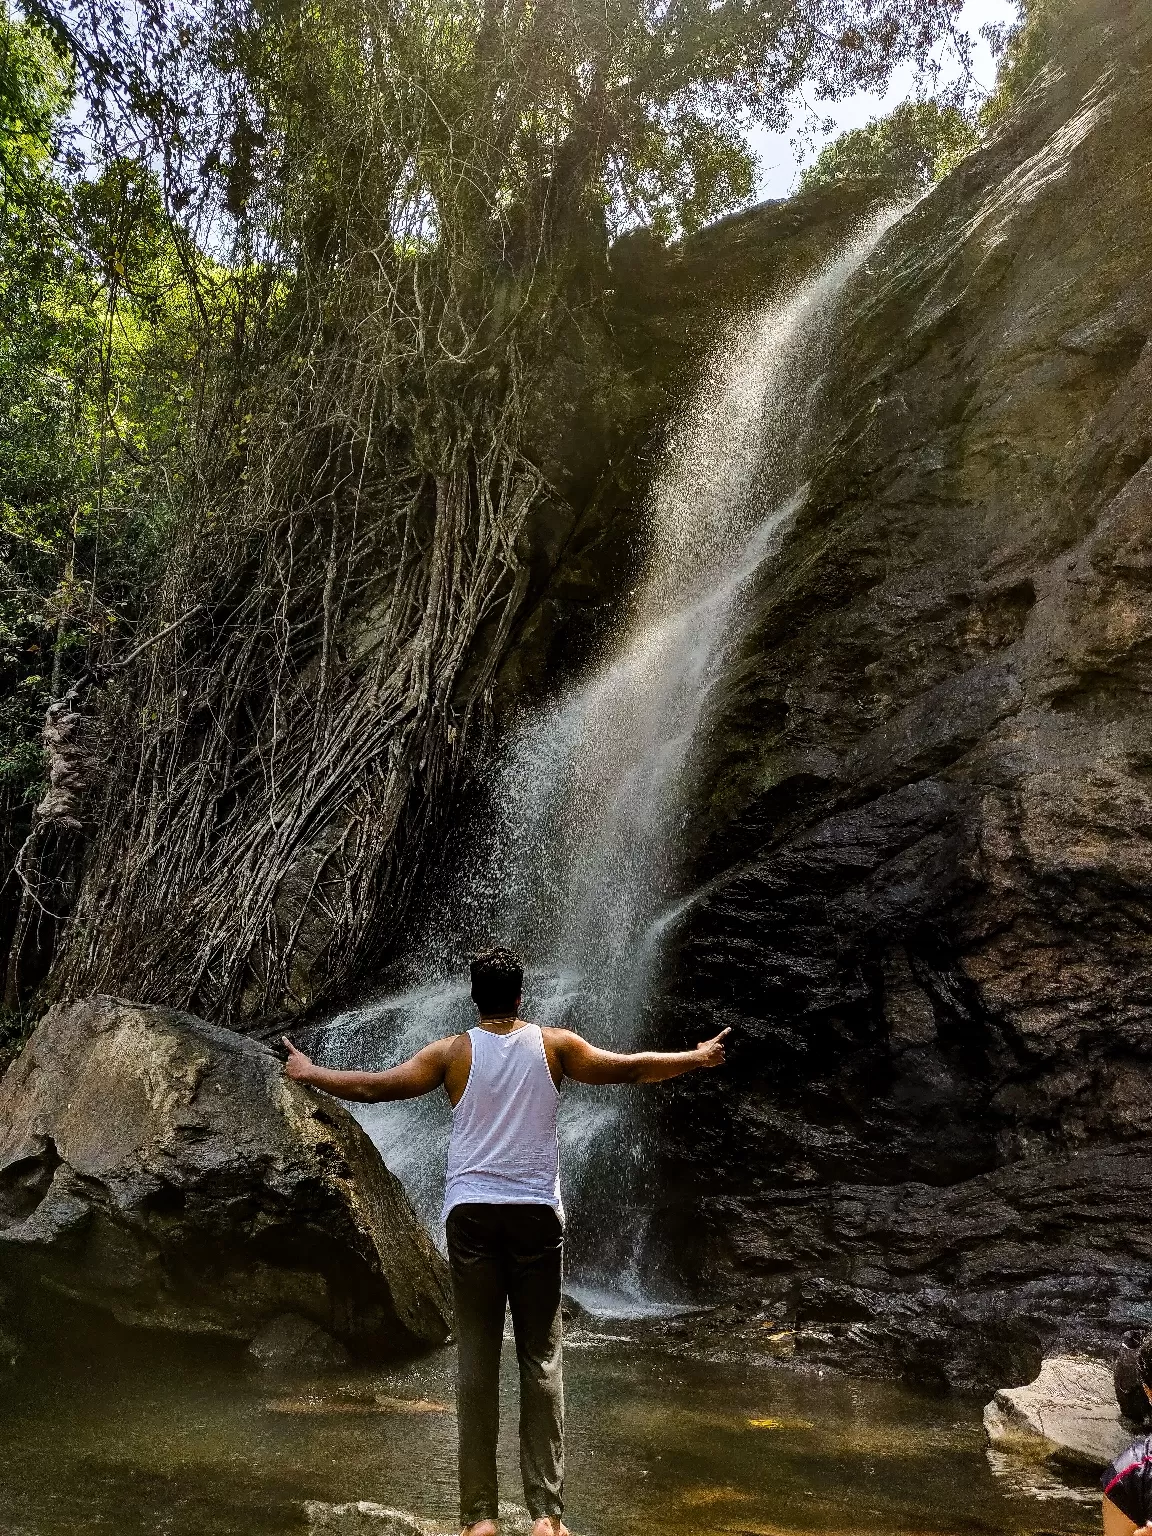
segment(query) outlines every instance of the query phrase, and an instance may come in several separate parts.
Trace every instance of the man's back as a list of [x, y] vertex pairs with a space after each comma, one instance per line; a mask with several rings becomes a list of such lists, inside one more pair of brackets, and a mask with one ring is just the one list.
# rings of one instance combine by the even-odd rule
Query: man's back
[[540, 1027], [519, 1021], [506, 1033], [496, 1033], [479, 1025], [468, 1031], [471, 1050], [470, 1070], [464, 1090], [454, 1106], [443, 1215], [446, 1221], [454, 1206], [465, 1203], [539, 1203], [549, 1205], [563, 1218], [560, 1190], [557, 1127], [558, 1090], [547, 1059]]

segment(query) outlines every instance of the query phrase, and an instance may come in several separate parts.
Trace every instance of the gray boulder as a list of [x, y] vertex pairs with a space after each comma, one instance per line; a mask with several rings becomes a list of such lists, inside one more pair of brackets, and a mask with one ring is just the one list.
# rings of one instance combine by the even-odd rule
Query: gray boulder
[[445, 1265], [369, 1139], [337, 1101], [284, 1079], [277, 1055], [253, 1040], [172, 1010], [100, 996], [52, 1007], [0, 1084], [0, 1277], [26, 1327], [53, 1316], [61, 1296], [111, 1314], [123, 1325], [268, 1340], [268, 1325], [287, 1314], [359, 1353], [388, 1353], [443, 1342], [450, 1329]]
[[1035, 1381], [1021, 1387], [1000, 1389], [984, 1411], [984, 1426], [990, 1442], [1003, 1449], [1018, 1451], [1032, 1458], [1067, 1465], [1094, 1468], [1103, 1467], [1129, 1446], [1133, 1437], [1122, 1421], [1114, 1393], [1111, 1367], [1102, 1362], [1078, 1355], [1060, 1355], [1046, 1358]]

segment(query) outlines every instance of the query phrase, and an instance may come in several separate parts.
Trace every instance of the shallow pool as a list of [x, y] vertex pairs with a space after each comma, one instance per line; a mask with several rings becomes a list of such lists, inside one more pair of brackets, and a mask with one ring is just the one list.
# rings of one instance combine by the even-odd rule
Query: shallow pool
[[[760, 1361], [720, 1364], [672, 1357], [609, 1325], [574, 1330], [566, 1361], [569, 1414], [569, 1525], [582, 1536], [835, 1533], [1083, 1532], [1097, 1529], [1099, 1504], [1092, 1491], [989, 1460], [976, 1399], [933, 1395]], [[302, 1379], [268, 1380], [231, 1357], [156, 1342], [146, 1349], [109, 1333], [86, 1358], [25, 1367], [7, 1382], [0, 1408], [0, 1533], [4, 1536], [162, 1536], [260, 1536], [308, 1531], [307, 1502], [371, 1501], [411, 1509], [451, 1530], [455, 1512], [455, 1422], [452, 1407], [453, 1354], [447, 1350], [403, 1366]], [[514, 1503], [521, 1499], [516, 1465], [512, 1360], [507, 1358], [501, 1492]]]

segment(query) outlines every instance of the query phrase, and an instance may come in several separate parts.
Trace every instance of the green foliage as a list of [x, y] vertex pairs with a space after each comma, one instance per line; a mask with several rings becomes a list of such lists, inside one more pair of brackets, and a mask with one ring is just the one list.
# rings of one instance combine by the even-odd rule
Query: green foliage
[[52, 154], [54, 128], [71, 95], [71, 68], [46, 32], [15, 20], [6, 4], [0, 12], [0, 173], [5, 203], [23, 200], [39, 192], [38, 180]]
[[799, 184], [801, 191], [854, 178], [881, 177], [889, 180], [898, 196], [909, 198], [922, 193], [976, 146], [980, 136], [970, 117], [954, 105], [930, 100], [904, 102], [887, 116], [874, 119], [864, 127], [845, 132], [822, 150], [814, 164], [803, 172]]
[[916, 196], [951, 169], [1006, 117], [1052, 55], [1056, 28], [1067, 9], [1067, 0], [1017, 0], [1020, 15], [1016, 23], [983, 29], [999, 60], [995, 88], [977, 110], [968, 110], [953, 103], [930, 100], [905, 102], [886, 117], [874, 119], [863, 128], [846, 132], [824, 148], [813, 165], [800, 176], [800, 190], [857, 177], [878, 176], [890, 179], [903, 196]]
[[1021, 16], [1016, 24], [992, 35], [991, 40], [1001, 55], [995, 89], [981, 110], [981, 125], [986, 129], [992, 129], [1005, 118], [1051, 55], [1054, 29], [1066, 7], [1066, 0], [1018, 0]]
[[732, 125], [685, 112], [670, 115], [668, 122], [654, 124], [648, 137], [634, 146], [628, 180], [620, 182], [619, 197], [624, 207], [615, 210], [619, 218], [631, 214], [665, 241], [682, 231], [691, 233], [730, 209], [741, 206], [751, 197], [755, 181], [755, 163], [740, 132]]
[[181, 307], [186, 301], [155, 182], [131, 162], [114, 162], [96, 180], [68, 182], [55, 164], [53, 136], [70, 100], [70, 73], [48, 35], [6, 11], [0, 18], [0, 158], [5, 194], [0, 210], [0, 806], [10, 811], [38, 797], [44, 767], [38, 738], [46, 704], [95, 655], [95, 648], [137, 610], [140, 581], [155, 552], [166, 514], [164, 488], [151, 463], [156, 446], [176, 433], [178, 402], [170, 381], [175, 360], [189, 355]]

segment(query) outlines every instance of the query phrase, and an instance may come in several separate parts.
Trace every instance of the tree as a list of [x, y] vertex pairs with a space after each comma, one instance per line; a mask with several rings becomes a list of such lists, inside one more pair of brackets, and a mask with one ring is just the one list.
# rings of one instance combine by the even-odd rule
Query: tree
[[872, 119], [866, 126], [843, 133], [821, 151], [814, 163], [803, 172], [798, 183], [801, 191], [854, 178], [880, 177], [890, 182], [896, 195], [907, 200], [921, 194], [978, 144], [980, 135], [970, 116], [955, 105], [929, 100], [914, 100], [903, 103], [887, 116]]
[[109, 768], [59, 985], [116, 987], [230, 1017], [301, 1005], [350, 980], [366, 949], [396, 917], [487, 719], [488, 689], [528, 580], [518, 541], [548, 490], [546, 459], [532, 434], [559, 352], [570, 346], [593, 362], [607, 242], [613, 231], [641, 220], [665, 232], [694, 227], [748, 198], [753, 162], [735, 123], [782, 124], [802, 83], [826, 99], [881, 85], [898, 62], [921, 58], [955, 26], [955, 0], [362, 0], [150, 0], [129, 9], [109, 0], [28, 0], [29, 12], [69, 47], [91, 112], [86, 134], [107, 167], [133, 162], [155, 174], [190, 339], [186, 397], [164, 468], [174, 531], [146, 623], [159, 642], [107, 686], [99, 707]]
[[[47, 767], [41, 740], [46, 708], [88, 659], [136, 617], [138, 597], [164, 536], [165, 497], [154, 473], [156, 444], [172, 431], [172, 404], [156, 381], [169, 376], [180, 351], [180, 320], [168, 310], [167, 233], [154, 180], [135, 162], [109, 164], [93, 181], [69, 181], [56, 143], [72, 95], [72, 69], [48, 33], [4, 10], [0, 17], [0, 640], [0, 806], [7, 895], [0, 935], [15, 957], [23, 956], [25, 980], [37, 978], [73, 870], [33, 807], [45, 793]], [[16, 854], [37, 852], [23, 886]]]
[[996, 86], [981, 110], [981, 124], [986, 129], [995, 128], [1007, 115], [1025, 90], [1051, 56], [1054, 30], [1066, 8], [1066, 0], [1018, 0], [1019, 16], [1015, 24], [985, 29], [999, 60]]

